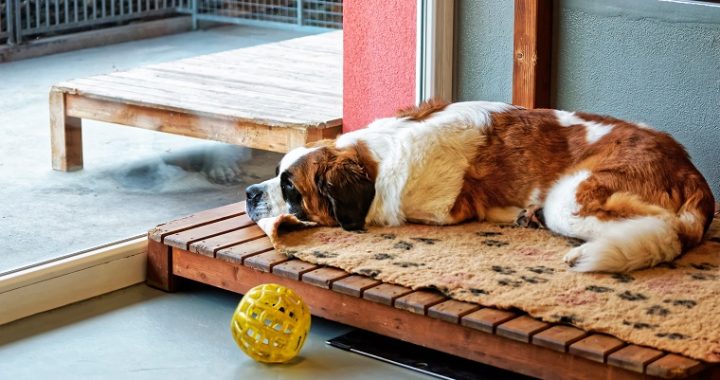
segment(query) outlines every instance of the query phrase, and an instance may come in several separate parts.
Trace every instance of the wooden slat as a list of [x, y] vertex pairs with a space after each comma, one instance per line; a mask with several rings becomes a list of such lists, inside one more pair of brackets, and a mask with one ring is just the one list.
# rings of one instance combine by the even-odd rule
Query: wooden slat
[[184, 249], [188, 249], [189, 245], [194, 242], [209, 238], [235, 230], [250, 226], [254, 224], [248, 215], [244, 214], [239, 216], [208, 224], [168, 235], [163, 239], [163, 243], [172, 247]]
[[526, 315], [524, 315], [506, 322], [496, 327], [496, 334], [508, 338], [528, 343], [532, 340], [533, 335], [551, 327], [551, 324], [538, 320]]
[[603, 363], [609, 354], [623, 347], [625, 343], [618, 339], [607, 335], [597, 334], [593, 334], [570, 345], [569, 350], [570, 353], [576, 355], [595, 361]]
[[333, 282], [343, 278], [351, 275], [347, 272], [336, 268], [324, 267], [313, 270], [302, 275], [302, 281], [325, 289], [330, 289]]
[[243, 265], [250, 267], [254, 269], [259, 270], [266, 272], [270, 272], [275, 265], [288, 261], [290, 259], [285, 255], [273, 250], [256, 255], [252, 256], [243, 260]]
[[147, 262], [146, 285], [165, 291], [170, 292], [175, 290], [175, 282], [172, 274], [171, 251], [169, 247], [152, 239], [148, 239], [147, 258]]
[[396, 299], [394, 304], [396, 308], [420, 314], [426, 314], [428, 308], [447, 299], [445, 296], [435, 291], [416, 291]]
[[631, 345], [622, 348], [608, 356], [607, 363], [613, 365], [640, 373], [643, 373], [647, 364], [658, 359], [664, 355], [664, 352], [654, 349], [635, 345]]
[[508, 311], [491, 308], [484, 308], [470, 313], [462, 317], [461, 322], [462, 325], [468, 327], [489, 333], [494, 334], [497, 326], [505, 322], [518, 317], [518, 314]]
[[540, 346], [545, 347], [562, 352], [567, 352], [569, 345], [587, 336], [588, 333], [580, 329], [571, 326], [557, 325], [536, 334], [532, 337], [532, 343]]
[[552, 37], [552, 1], [542, 0], [515, 0], [514, 45], [513, 88], [512, 103], [528, 108], [550, 107], [551, 71]]
[[474, 304], [453, 300], [448, 300], [432, 306], [428, 309], [427, 314], [430, 317], [453, 323], [459, 323], [461, 317], [474, 311], [479, 309], [481, 307]]
[[245, 213], [245, 202], [239, 202], [216, 208], [199, 212], [158, 226], [150, 231], [148, 237], [153, 240], [160, 242], [164, 236], [209, 223], [234, 217]]
[[81, 119], [68, 116], [66, 112], [66, 103], [65, 94], [56, 90], [51, 90], [49, 100], [52, 166], [54, 170], [67, 171], [72, 171], [82, 169], [83, 165], [82, 134], [82, 124]]
[[295, 280], [300, 280], [303, 274], [310, 271], [317, 269], [318, 267], [317, 265], [300, 260], [295, 259], [273, 266], [272, 273], [283, 277]]
[[352, 275], [336, 281], [332, 283], [332, 290], [344, 294], [355, 297], [362, 297], [363, 292], [367, 289], [378, 285], [381, 282], [371, 278], [359, 275]]
[[428, 347], [472, 360], [539, 378], [564, 378], [598, 380], [625, 380], [642, 379], [643, 375], [619, 368], [581, 359], [570, 355], [482, 332], [413, 313], [406, 312], [377, 303], [327, 290], [308, 284], [251, 269], [247, 267], [180, 250], [173, 249], [173, 273], [178, 276], [201, 282], [243, 294], [256, 285], [271, 282], [292, 288], [309, 306], [314, 315], [416, 344]]
[[256, 225], [252, 224], [247, 227], [237, 230], [232, 231], [216, 236], [191, 243], [188, 250], [200, 254], [212, 257], [214, 256], [216, 251], [220, 249], [250, 241], [267, 235]]
[[244, 260], [255, 255], [269, 251], [273, 249], [272, 243], [268, 237], [264, 237], [259, 239], [222, 249], [216, 252], [216, 257], [221, 260], [239, 264], [243, 264]]
[[365, 290], [362, 297], [370, 301], [381, 303], [387, 305], [392, 306], [395, 299], [413, 291], [411, 289], [401, 286], [384, 283]]
[[[162, 105], [149, 106], [134, 104], [130, 101], [120, 101], [109, 99], [93, 98], [76, 95], [67, 95], [68, 114], [74, 117], [98, 120], [179, 135], [201, 138], [211, 136], [213, 140], [276, 152], [286, 152], [295, 147], [302, 146], [311, 141], [306, 139], [308, 132], [315, 128], [271, 128], [262, 120], [241, 120], [232, 115], [227, 115], [198, 111], [188, 114], [186, 109]], [[334, 136], [341, 132], [341, 118], [323, 124], [323, 128], [331, 129]]]
[[647, 365], [646, 370], [647, 375], [671, 379], [677, 379], [686, 377], [697, 373], [706, 368], [706, 365], [696, 360], [674, 354], [669, 354]]

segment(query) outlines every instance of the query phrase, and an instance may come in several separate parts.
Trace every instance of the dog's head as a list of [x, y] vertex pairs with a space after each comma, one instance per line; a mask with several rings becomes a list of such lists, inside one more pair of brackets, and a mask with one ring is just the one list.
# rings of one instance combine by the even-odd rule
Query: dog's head
[[286, 213], [292, 214], [301, 220], [314, 222], [321, 225], [332, 226], [338, 225], [347, 230], [360, 230], [364, 228], [365, 220], [375, 195], [375, 180], [377, 173], [377, 165], [366, 146], [361, 143], [338, 149], [328, 141], [317, 146], [309, 148], [296, 148], [285, 155], [278, 166], [276, 177], [247, 188], [246, 192], [248, 213], [253, 221]]

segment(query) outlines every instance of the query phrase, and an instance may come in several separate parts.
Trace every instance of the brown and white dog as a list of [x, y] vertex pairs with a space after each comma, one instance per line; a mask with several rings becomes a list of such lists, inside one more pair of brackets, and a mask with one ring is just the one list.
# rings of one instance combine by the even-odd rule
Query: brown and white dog
[[706, 181], [692, 163], [683, 147], [667, 134], [645, 126], [603, 116], [546, 109], [529, 110], [498, 102], [465, 102], [450, 104], [433, 101], [400, 112], [397, 117], [376, 120], [364, 129], [341, 135], [338, 139], [292, 150], [281, 159], [277, 177], [247, 188], [248, 213], [254, 221], [287, 212], [303, 220], [329, 226], [339, 225], [346, 230], [360, 230], [366, 225], [395, 226], [408, 222], [443, 225], [473, 220], [507, 223], [540, 208], [546, 227], [557, 233], [587, 241], [566, 253], [564, 260], [576, 271], [629, 271], [672, 260], [684, 250], [700, 243], [712, 219], [714, 199]]

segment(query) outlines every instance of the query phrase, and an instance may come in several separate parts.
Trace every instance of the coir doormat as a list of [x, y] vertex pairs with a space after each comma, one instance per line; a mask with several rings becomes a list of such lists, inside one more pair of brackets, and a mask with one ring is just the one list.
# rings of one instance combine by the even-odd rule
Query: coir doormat
[[290, 217], [260, 224], [271, 237], [277, 250], [308, 262], [336, 267], [351, 272], [415, 289], [434, 288], [454, 299], [500, 308], [518, 308], [543, 321], [568, 323], [583, 329], [611, 334], [625, 341], [666, 350], [709, 362], [720, 362], [720, 221], [716, 218], [705, 243], [669, 264], [628, 274], [577, 273], [570, 271], [562, 261], [564, 253], [579, 242], [552, 234], [548, 231], [481, 223], [470, 223], [445, 227], [418, 225], [386, 228], [369, 228], [363, 233], [348, 232], [338, 228], [323, 227], [299, 229], [285, 229]]

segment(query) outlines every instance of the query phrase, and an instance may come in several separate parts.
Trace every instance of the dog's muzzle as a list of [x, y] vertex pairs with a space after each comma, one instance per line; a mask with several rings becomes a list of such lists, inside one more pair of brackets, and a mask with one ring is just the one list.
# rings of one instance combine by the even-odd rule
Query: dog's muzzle
[[277, 216], [285, 211], [286, 206], [279, 188], [279, 180], [273, 179], [258, 184], [252, 185], [246, 188], [246, 210], [251, 219], [256, 222], [264, 218]]

